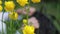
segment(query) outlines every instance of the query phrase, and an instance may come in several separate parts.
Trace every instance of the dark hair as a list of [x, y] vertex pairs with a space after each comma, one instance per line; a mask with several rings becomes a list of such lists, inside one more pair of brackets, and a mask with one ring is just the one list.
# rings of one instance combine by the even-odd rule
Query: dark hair
[[[42, 9], [43, 9], [42, 7], [40, 11], [36, 11], [32, 16], [36, 17], [36, 18], [39, 22], [40, 26], [38, 30], [37, 28], [35, 31], [36, 34], [52, 34], [56, 31], [54, 25], [53, 27], [53, 22], [46, 16], [42, 13]], [[53, 19], [56, 19], [54, 18], [56, 17], [52, 16]]]

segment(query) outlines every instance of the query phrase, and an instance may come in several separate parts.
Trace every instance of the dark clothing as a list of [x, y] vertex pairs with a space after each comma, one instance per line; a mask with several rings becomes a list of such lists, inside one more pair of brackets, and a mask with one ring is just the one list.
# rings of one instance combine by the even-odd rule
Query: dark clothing
[[30, 17], [36, 17], [36, 18], [39, 22], [40, 26], [38, 30], [37, 28], [35, 31], [36, 34], [53, 34], [55, 30], [54, 25], [53, 27], [52, 23], [46, 16], [39, 12], [35, 12], [37, 13], [33, 13], [35, 14]]

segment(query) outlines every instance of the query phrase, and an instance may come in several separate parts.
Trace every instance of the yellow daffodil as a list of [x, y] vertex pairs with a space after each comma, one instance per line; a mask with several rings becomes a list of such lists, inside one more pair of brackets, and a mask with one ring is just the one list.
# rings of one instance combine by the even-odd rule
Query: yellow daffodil
[[15, 6], [14, 2], [12, 1], [5, 1], [5, 9], [6, 11], [10, 11], [14, 10]]
[[13, 20], [17, 20], [18, 18], [18, 14], [15, 12], [10, 12], [9, 17], [9, 18]]
[[2, 1], [0, 0], [0, 6], [2, 3]]
[[34, 3], [38, 3], [42, 1], [41, 0], [30, 0]]
[[23, 34], [34, 34], [34, 30], [36, 29], [32, 26], [26, 25], [23, 30]]
[[17, 0], [17, 3], [21, 5], [19, 6], [26, 6], [24, 5], [28, 4], [28, 0]]
[[27, 24], [28, 20], [27, 22], [27, 19], [23, 19], [23, 23], [26, 24]]
[[0, 4], [0, 12], [1, 12], [3, 8], [2, 7]]

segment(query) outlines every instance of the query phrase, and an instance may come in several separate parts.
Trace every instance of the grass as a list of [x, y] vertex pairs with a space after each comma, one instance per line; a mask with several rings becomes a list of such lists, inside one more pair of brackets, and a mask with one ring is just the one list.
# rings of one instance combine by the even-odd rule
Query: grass
[[[55, 16], [57, 19], [58, 20], [60, 21], [60, 5], [59, 3], [45, 3], [47, 9], [46, 14], [50, 14]], [[54, 19], [54, 23], [53, 23], [57, 30], [60, 32], [60, 22], [59, 23], [55, 20]]]
[[58, 19], [60, 19], [60, 4], [52, 3], [46, 3], [47, 11], [46, 13], [49, 14], [53, 15]]

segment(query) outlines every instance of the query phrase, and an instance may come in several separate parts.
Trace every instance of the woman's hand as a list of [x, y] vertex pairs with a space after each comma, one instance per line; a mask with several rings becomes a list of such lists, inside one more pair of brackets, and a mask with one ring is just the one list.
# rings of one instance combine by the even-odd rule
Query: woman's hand
[[39, 28], [39, 24], [37, 19], [34, 17], [30, 17], [32, 18], [28, 19], [28, 24], [31, 25], [32, 24], [37, 30]]

